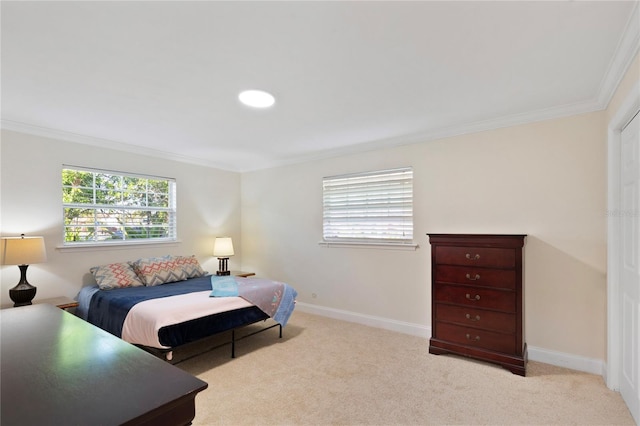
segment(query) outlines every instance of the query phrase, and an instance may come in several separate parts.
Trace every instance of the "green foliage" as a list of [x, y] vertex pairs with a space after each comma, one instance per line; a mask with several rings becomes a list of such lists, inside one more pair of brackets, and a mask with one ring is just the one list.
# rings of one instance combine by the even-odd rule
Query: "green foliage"
[[171, 201], [174, 184], [168, 180], [164, 180], [80, 170], [64, 169], [62, 173], [62, 197], [64, 206], [65, 242], [161, 238], [169, 237], [172, 211]]

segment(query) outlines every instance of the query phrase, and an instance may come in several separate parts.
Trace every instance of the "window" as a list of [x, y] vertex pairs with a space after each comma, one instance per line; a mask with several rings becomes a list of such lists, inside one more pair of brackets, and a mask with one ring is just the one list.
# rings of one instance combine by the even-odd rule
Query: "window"
[[64, 216], [64, 245], [95, 243], [103, 244], [131, 242], [176, 241], [176, 186], [175, 179], [160, 177], [126, 174], [111, 171], [79, 168], [70, 168], [64, 167], [62, 171], [62, 193]]
[[328, 177], [323, 178], [323, 242], [382, 243], [411, 244], [413, 240], [413, 168], [396, 169]]

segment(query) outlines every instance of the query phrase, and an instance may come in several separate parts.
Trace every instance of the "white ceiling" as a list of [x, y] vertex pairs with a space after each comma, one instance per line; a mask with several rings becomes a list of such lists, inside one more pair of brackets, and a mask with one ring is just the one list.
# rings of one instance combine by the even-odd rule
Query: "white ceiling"
[[[604, 109], [640, 44], [637, 1], [470, 2], [328, 1], [269, 2], [157, 1], [119, 2], [1, 2], [2, 128], [193, 162], [230, 170], [246, 171], [335, 155], [596, 110]], [[236, 98], [241, 89], [267, 89], [277, 97], [276, 105], [264, 111], [242, 106]]]

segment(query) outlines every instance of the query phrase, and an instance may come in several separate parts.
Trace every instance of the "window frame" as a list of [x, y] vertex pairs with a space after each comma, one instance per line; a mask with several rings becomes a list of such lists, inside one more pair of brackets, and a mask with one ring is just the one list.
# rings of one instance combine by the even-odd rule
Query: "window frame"
[[[59, 248], [67, 249], [92, 247], [97, 248], [115, 248], [124, 246], [158, 244], [171, 244], [179, 242], [178, 237], [177, 214], [177, 185], [176, 178], [79, 166], [63, 164], [61, 171], [62, 209], [62, 244]], [[94, 228], [94, 232], [102, 225], [97, 221], [97, 214], [102, 210], [109, 210], [116, 211], [122, 216], [116, 215], [109, 218], [116, 221], [123, 230], [128, 225], [119, 220], [129, 212], [140, 211], [152, 214], [162, 212], [167, 214], [167, 220], [155, 226], [141, 226], [147, 230], [167, 227], [167, 236], [159, 237], [127, 238], [127, 232], [122, 232], [122, 238], [103, 239], [98, 236], [96, 231], [93, 239], [78, 241], [67, 241], [67, 229], [74, 226], [67, 223], [67, 209], [93, 210], [94, 222], [85, 224], [86, 228]], [[109, 192], [105, 188], [97, 186], [96, 177], [100, 175], [116, 178], [122, 186], [113, 188], [109, 191], [121, 194], [120, 203], [97, 203], [97, 194], [101, 192]], [[147, 181], [144, 191], [137, 190], [135, 191], [127, 190], [123, 184], [128, 179], [144, 179], [167, 183], [167, 193], [154, 192]], [[92, 173], [92, 181], [91, 186], [64, 185], [64, 173], [67, 170], [78, 172]], [[65, 202], [65, 188], [81, 188], [91, 192], [91, 202], [87, 203], [79, 202]], [[126, 205], [124, 198], [126, 194], [144, 195], [145, 205]], [[150, 196], [159, 196], [166, 196], [166, 206], [151, 205]], [[139, 225], [135, 223], [129, 223], [129, 227]]]
[[[399, 168], [378, 170], [323, 177], [323, 211], [322, 215], [323, 223], [322, 239], [319, 244], [326, 247], [336, 246], [340, 247], [349, 246], [353, 247], [411, 249], [415, 250], [418, 246], [414, 241], [413, 184], [413, 168], [409, 166]], [[369, 221], [373, 226], [362, 231], [355, 232], [362, 234], [370, 233], [370, 236], [342, 236], [334, 234], [340, 231], [336, 229], [345, 225], [350, 221], [355, 221], [358, 227]], [[381, 206], [374, 202], [374, 198], [380, 200], [379, 195], [383, 196], [382, 201], [392, 208], [393, 212], [380, 217], [380, 221], [375, 222], [375, 215], [381, 213]], [[364, 211], [349, 218], [344, 218], [332, 227], [327, 223], [331, 221], [331, 215], [353, 212], [353, 210]], [[374, 236], [375, 225], [397, 227], [391, 232], [382, 231]], [[354, 196], [359, 197], [360, 203], [350, 206], [344, 204], [345, 198]], [[411, 235], [404, 238], [398, 234], [410, 231]], [[408, 212], [409, 216], [405, 219], [399, 218]], [[385, 222], [385, 217], [393, 219]], [[407, 189], [407, 179], [410, 186]], [[328, 232], [334, 235], [328, 237]]]

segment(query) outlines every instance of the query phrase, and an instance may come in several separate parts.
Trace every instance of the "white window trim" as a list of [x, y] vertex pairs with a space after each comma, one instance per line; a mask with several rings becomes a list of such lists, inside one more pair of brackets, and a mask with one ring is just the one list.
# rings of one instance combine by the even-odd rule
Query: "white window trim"
[[81, 242], [64, 245], [60, 245], [56, 246], [56, 249], [62, 252], [100, 251], [104, 250], [133, 249], [140, 246], [177, 246], [183, 242], [177, 239], [175, 240], [165, 240], [143, 241], [138, 241], [134, 242], [130, 240], [115, 242], [104, 243], [86, 242]]
[[[109, 240], [99, 241], [87, 241], [69, 242], [65, 241], [66, 227], [63, 219], [63, 243], [55, 248], [61, 251], [108, 250], [120, 248], [131, 248], [135, 246], [166, 245], [177, 244], [181, 242], [178, 238], [176, 180], [175, 178], [103, 169], [63, 164], [61, 171], [65, 169], [95, 173], [102, 173], [128, 177], [134, 177], [158, 180], [168, 180], [173, 186], [175, 190], [171, 194], [173, 198], [171, 202], [173, 205], [173, 226], [174, 236], [165, 238], [147, 239]], [[74, 207], [81, 208], [87, 206], [82, 204], [65, 204], [63, 201], [63, 217], [64, 219], [64, 209], [68, 207]], [[136, 209], [139, 210], [158, 210], [167, 211], [167, 209], [157, 209], [153, 207], [149, 209]], [[117, 210], [120, 206], [103, 206], [106, 208], [112, 208]]]
[[370, 242], [342, 241], [319, 241], [318, 244], [323, 247], [328, 248], [354, 248], [377, 249], [399, 250], [414, 251], [418, 249], [419, 245], [415, 243], [404, 243]]

